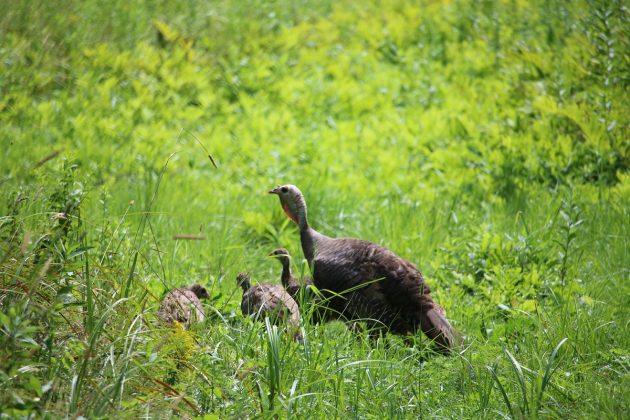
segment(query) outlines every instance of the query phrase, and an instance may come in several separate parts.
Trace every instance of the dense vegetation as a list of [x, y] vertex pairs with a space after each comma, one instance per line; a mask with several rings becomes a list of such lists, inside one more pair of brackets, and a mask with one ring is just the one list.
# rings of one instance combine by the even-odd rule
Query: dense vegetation
[[[534, 418], [619, 417], [630, 412], [630, 35], [629, 10], [623, 1], [304, 1], [130, 1], [0, 0], [0, 283], [0, 413], [9, 416], [103, 416], [314, 417], [491, 417]], [[396, 336], [372, 343], [363, 333], [350, 334], [342, 323], [304, 326], [305, 343], [295, 343], [279, 329], [241, 317], [235, 276], [248, 269], [258, 281], [279, 281], [279, 265], [265, 256], [278, 245], [291, 250], [297, 272], [306, 272], [296, 230], [266, 190], [280, 183], [296, 183], [306, 195], [311, 222], [324, 234], [368, 238], [416, 263], [466, 342], [459, 355], [439, 357], [420, 335], [412, 347]], [[164, 328], [154, 320], [160, 298], [168, 289], [195, 282], [207, 285], [212, 300], [206, 302], [207, 320], [190, 331]], [[195, 241], [176, 239], [184, 234], [206, 239]]]

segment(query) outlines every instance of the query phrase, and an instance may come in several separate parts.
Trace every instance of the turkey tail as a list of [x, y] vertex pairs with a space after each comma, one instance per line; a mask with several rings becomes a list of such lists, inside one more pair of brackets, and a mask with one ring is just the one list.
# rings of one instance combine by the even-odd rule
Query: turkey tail
[[431, 301], [427, 310], [422, 312], [420, 320], [422, 330], [437, 346], [440, 352], [447, 353], [456, 345], [456, 333], [446, 318], [444, 309], [439, 305]]

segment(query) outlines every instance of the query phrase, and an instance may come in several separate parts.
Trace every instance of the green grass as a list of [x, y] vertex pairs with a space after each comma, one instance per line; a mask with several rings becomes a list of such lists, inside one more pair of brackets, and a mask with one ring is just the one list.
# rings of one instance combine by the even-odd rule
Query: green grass
[[[400, 418], [620, 418], [630, 411], [630, 95], [629, 16], [626, 4], [614, 1], [543, 2], [409, 1], [367, 2], [159, 1], [147, 6], [126, 1], [0, 1], [0, 163], [0, 412], [7, 416], [165, 417], [176, 415], [217, 417]], [[359, 237], [381, 243], [418, 265], [457, 329], [467, 338], [460, 355], [438, 356], [420, 334], [412, 347], [393, 335], [375, 342], [339, 323], [304, 327], [304, 344], [295, 343], [281, 329], [241, 317], [235, 276], [251, 270], [254, 280], [279, 282], [280, 265], [265, 256], [278, 245], [291, 250], [296, 272], [305, 272], [297, 230], [266, 191], [279, 183], [295, 183], [306, 195], [311, 223], [326, 235]], [[189, 331], [161, 327], [154, 316], [165, 291], [196, 282], [206, 284], [212, 298], [206, 304], [208, 320]], [[173, 239], [178, 233], [202, 236], [200, 241]]]

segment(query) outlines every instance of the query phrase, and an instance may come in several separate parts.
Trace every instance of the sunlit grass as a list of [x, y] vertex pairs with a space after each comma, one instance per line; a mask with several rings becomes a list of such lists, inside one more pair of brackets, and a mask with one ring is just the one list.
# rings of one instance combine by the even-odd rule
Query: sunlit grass
[[[132, 2], [13, 1], [0, 19], [0, 249], [0, 412], [9, 416], [164, 417], [168, 416], [339, 418], [528, 418], [621, 417], [630, 410], [630, 174], [627, 11], [621, 2], [404, 2], [177, 2], [136, 5]], [[306, 195], [311, 223], [324, 234], [365, 238], [386, 246], [418, 265], [465, 343], [459, 352], [449, 357], [437, 355], [424, 337], [370, 339], [364, 331], [336, 322], [314, 325], [307, 310], [302, 316], [303, 343], [295, 343], [285, 329], [241, 316], [235, 274], [249, 270], [255, 282], [280, 282], [280, 266], [266, 255], [280, 245], [290, 250], [295, 274], [307, 275], [297, 230], [266, 191], [287, 181], [298, 185]], [[166, 290], [197, 282], [207, 286], [206, 320], [187, 331], [158, 324], [155, 313]]]

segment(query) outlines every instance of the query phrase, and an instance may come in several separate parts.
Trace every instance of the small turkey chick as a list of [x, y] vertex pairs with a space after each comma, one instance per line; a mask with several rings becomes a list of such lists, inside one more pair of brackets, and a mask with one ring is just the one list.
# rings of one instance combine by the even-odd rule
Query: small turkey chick
[[[284, 248], [277, 248], [268, 255], [275, 258], [282, 264], [281, 282], [286, 291], [298, 302], [299, 293], [302, 287], [297, 277], [292, 274], [291, 265], [291, 257], [288, 251]], [[313, 284], [312, 279], [308, 278], [304, 279], [305, 286], [311, 285]]]
[[187, 287], [174, 289], [165, 296], [161, 304], [157, 314], [158, 318], [164, 322], [170, 324], [176, 321], [188, 328], [193, 321], [203, 322], [205, 318], [205, 314], [200, 299], [205, 299], [210, 297], [206, 288], [198, 284]]
[[300, 323], [300, 315], [298, 306], [296, 302], [282, 286], [274, 284], [259, 284], [252, 287], [249, 274], [244, 272], [237, 275], [237, 283], [243, 290], [243, 295], [241, 303], [241, 308], [243, 315], [247, 316], [252, 315], [259, 319], [263, 319], [268, 316], [275, 324], [286, 322], [293, 332], [295, 341], [301, 341], [303, 336], [299, 333]]
[[[313, 281], [311, 277], [303, 277], [303, 286], [297, 277], [293, 275], [291, 268], [291, 254], [284, 248], [277, 248], [268, 255], [275, 258], [282, 264], [281, 283], [287, 292], [296, 302], [298, 306], [305, 301], [300, 299], [300, 293], [303, 289], [308, 292], [302, 298], [313, 306], [313, 312], [311, 316], [310, 321], [314, 323], [320, 323], [329, 322], [335, 320], [343, 320], [339, 313], [327, 307], [321, 298], [317, 296], [308, 289], [308, 286], [313, 285]], [[301, 311], [304, 312], [304, 307]]]

